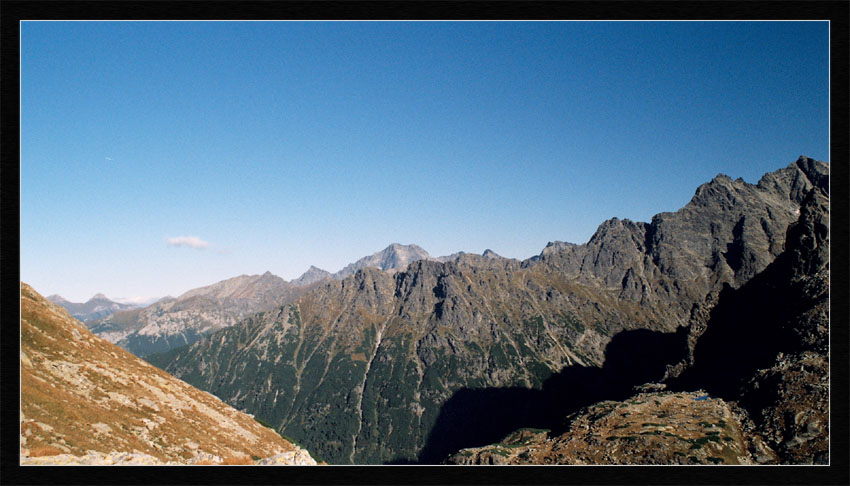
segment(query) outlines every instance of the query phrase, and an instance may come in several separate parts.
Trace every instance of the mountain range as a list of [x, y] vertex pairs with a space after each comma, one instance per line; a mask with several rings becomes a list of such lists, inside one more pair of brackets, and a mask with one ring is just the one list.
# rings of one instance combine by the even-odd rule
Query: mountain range
[[175, 298], [163, 299], [148, 307], [116, 312], [102, 319], [85, 322], [90, 330], [97, 335], [139, 356], [160, 352], [195, 342], [200, 337], [215, 331], [235, 324], [249, 315], [287, 303], [308, 290], [309, 286], [296, 286], [269, 272], [259, 275], [242, 275], [207, 286], [191, 290]]
[[20, 445], [22, 464], [76, 465], [83, 464], [316, 464], [308, 453], [246, 414], [236, 410], [209, 394], [196, 389], [93, 334], [63, 308], [48, 301], [25, 283], [21, 283], [21, 376]]
[[[321, 282], [328, 280], [341, 280], [363, 268], [375, 268], [391, 273], [407, 267], [410, 263], [420, 260], [448, 261], [457, 257], [460, 253], [445, 257], [433, 258], [419, 246], [393, 243], [383, 250], [362, 258], [333, 274], [312, 266], [301, 276], [288, 282], [268, 272], [261, 275], [242, 275], [207, 286], [185, 292], [176, 298], [164, 298], [144, 308], [134, 308], [115, 303], [109, 313], [76, 314], [95, 334], [139, 356], [165, 351], [192, 343], [212, 332], [233, 325], [249, 315], [268, 310], [293, 300]], [[50, 296], [57, 298], [56, 302], [74, 312], [77, 307], [69, 307], [59, 296]], [[497, 255], [488, 249], [485, 254], [488, 258]], [[96, 298], [89, 302], [102, 302]]]
[[[393, 273], [404, 269], [411, 263], [421, 260], [428, 260], [444, 262], [453, 260], [465, 252], [459, 252], [451, 255], [439, 257], [432, 257], [426, 250], [415, 244], [404, 245], [397, 243], [392, 243], [384, 249], [371, 255], [362, 258], [346, 266], [336, 273], [331, 273], [311, 265], [309, 269], [299, 277], [291, 281], [292, 284], [302, 286], [328, 279], [341, 280], [354, 274], [358, 270], [366, 268], [376, 268], [389, 273]], [[490, 257], [499, 256], [489, 249], [484, 251], [484, 256]]]
[[[823, 461], [826, 404], [820, 392], [801, 397], [809, 387], [821, 387], [826, 366], [823, 336], [827, 325], [823, 307], [828, 257], [828, 165], [802, 156], [797, 161], [751, 184], [722, 175], [699, 187], [689, 203], [676, 212], [658, 214], [648, 223], [613, 218], [601, 224], [587, 244], [551, 242], [535, 257], [522, 261], [487, 255], [460, 254], [440, 259], [429, 258], [419, 247], [381, 252], [346, 267], [336, 278], [311, 267], [300, 294], [183, 347], [147, 357], [150, 362], [239, 409], [250, 412], [333, 464], [436, 463], [444, 461], [468, 463], [494, 462], [496, 456], [527, 463], [598, 461], [612, 463], [630, 460], [631, 444], [658, 449], [660, 437], [684, 441], [690, 454], [672, 446], [640, 461], [647, 463], [795, 463]], [[620, 406], [636, 407], [649, 399], [655, 408], [627, 409], [625, 413], [663, 415], [687, 434], [675, 438], [664, 428], [644, 429], [628, 421], [598, 423]], [[504, 450], [546, 441], [552, 454], [505, 455]], [[736, 329], [749, 329], [733, 348], [746, 358], [733, 367], [725, 343], [738, 338]], [[705, 402], [703, 421], [678, 415], [690, 402]], [[635, 387], [655, 382], [674, 391], [645, 391], [636, 400]], [[769, 295], [780, 288], [785, 308], [773, 306]], [[577, 443], [579, 433], [584, 444], [562, 454], [558, 444]], [[497, 451], [475, 450], [504, 439]], [[619, 428], [630, 434], [600, 437]], [[760, 327], [748, 324], [764, 313]], [[796, 401], [814, 407], [806, 414]], [[616, 408], [596, 406], [607, 401]]]
[[117, 311], [135, 308], [137, 305], [121, 303], [108, 299], [105, 295], [98, 293], [84, 303], [77, 303], [71, 302], [56, 294], [48, 296], [47, 300], [57, 304], [64, 308], [74, 317], [82, 321], [90, 321], [106, 317]]

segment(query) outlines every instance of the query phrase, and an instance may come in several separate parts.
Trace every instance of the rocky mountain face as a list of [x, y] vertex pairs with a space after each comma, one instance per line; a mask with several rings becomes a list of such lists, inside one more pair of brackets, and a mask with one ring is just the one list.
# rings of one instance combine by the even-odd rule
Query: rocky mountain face
[[[691, 201], [677, 212], [657, 214], [648, 224], [614, 218], [602, 224], [587, 244], [551, 243], [538, 256], [521, 262], [493, 255], [460, 254], [445, 262], [421, 259], [392, 274], [366, 267], [341, 281], [326, 281], [288, 305], [253, 317], [186, 347], [149, 358], [152, 363], [240, 408], [255, 414], [333, 463], [438, 463], [461, 448], [494, 443], [519, 427], [545, 428], [562, 435], [563, 417], [601, 400], [628, 400], [635, 385], [658, 380], [676, 363], [699, 363], [699, 322], [710, 313], [724, 292], [737, 291], [768, 267], [784, 250], [787, 230], [802, 214], [801, 207], [814, 188], [828, 190], [827, 165], [801, 156], [796, 163], [765, 176], [755, 185], [721, 175], [699, 187]], [[739, 440], [734, 456], [739, 463], [751, 460]], [[714, 417], [728, 416], [719, 402]], [[709, 460], [697, 454], [697, 462]]]
[[828, 463], [829, 435], [829, 198], [825, 189], [810, 190], [803, 203], [798, 221], [788, 229], [785, 251], [763, 271], [738, 289], [727, 288], [722, 291], [716, 304], [703, 322], [695, 323], [690, 331], [696, 338], [683, 372], [674, 368], [668, 381], [679, 388], [702, 387], [714, 394], [739, 403], [752, 417], [757, 431], [777, 453], [784, 463]]
[[[681, 342], [684, 360], [667, 366], [665, 383], [646, 385], [642, 388], [672, 388], [670, 392], [637, 395], [623, 401], [598, 403], [566, 418], [569, 429], [562, 433], [538, 430], [532, 433], [519, 429], [498, 443], [462, 450], [446, 459], [451, 464], [650, 464], [739, 463], [828, 464], [829, 449], [829, 211], [828, 185], [824, 182], [805, 193], [797, 221], [788, 228], [784, 251], [762, 271], [736, 289], [726, 282], [709, 311], [696, 313]], [[699, 404], [678, 400], [683, 397], [702, 400]], [[717, 418], [724, 426], [715, 428]]]
[[20, 443], [22, 464], [202, 464], [239, 463], [316, 464], [308, 454], [250, 416], [150, 365], [120, 348], [97, 337], [60, 307], [47, 301], [27, 284], [22, 283], [21, 314], [21, 388]]
[[47, 296], [47, 300], [59, 305], [67, 310], [74, 317], [82, 321], [90, 321], [106, 317], [117, 311], [131, 309], [137, 306], [129, 304], [124, 304], [110, 300], [104, 295], [99, 293], [94, 296], [85, 303], [77, 303], [71, 302], [58, 295]]
[[263, 275], [244, 275], [186, 292], [175, 299], [163, 299], [148, 307], [115, 313], [105, 318], [87, 323], [88, 327], [97, 335], [139, 356], [143, 356], [190, 344], [210, 333], [233, 325], [249, 315], [276, 307], [291, 301], [309, 289], [309, 286], [297, 287], [266, 271]]
[[354, 274], [358, 270], [371, 267], [380, 269], [384, 271], [392, 271], [406, 268], [409, 264], [415, 261], [431, 258], [427, 251], [414, 244], [408, 245], [401, 245], [397, 243], [393, 243], [383, 250], [361, 259], [348, 265], [333, 276], [338, 279], [343, 279]]

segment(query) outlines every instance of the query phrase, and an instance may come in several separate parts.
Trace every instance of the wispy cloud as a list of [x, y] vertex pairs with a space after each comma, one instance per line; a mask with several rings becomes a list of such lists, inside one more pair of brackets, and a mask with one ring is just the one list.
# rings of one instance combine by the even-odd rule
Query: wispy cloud
[[166, 238], [166, 244], [169, 246], [173, 246], [177, 247], [181, 246], [185, 246], [197, 249], [203, 249], [209, 246], [209, 243], [200, 239], [200, 238], [193, 236], [179, 236], [172, 238]]
[[111, 161], [115, 160], [113, 158], [109, 157], [105, 157], [105, 160]]

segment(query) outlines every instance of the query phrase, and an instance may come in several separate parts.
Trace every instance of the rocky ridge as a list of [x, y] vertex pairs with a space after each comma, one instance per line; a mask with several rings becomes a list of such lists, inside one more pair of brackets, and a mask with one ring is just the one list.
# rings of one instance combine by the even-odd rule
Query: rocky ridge
[[291, 281], [293, 285], [302, 286], [330, 279], [341, 280], [354, 274], [358, 270], [366, 268], [376, 268], [391, 273], [404, 269], [411, 263], [420, 260], [435, 260], [425, 250], [415, 244], [403, 245], [396, 243], [392, 243], [384, 249], [347, 265], [337, 273], [331, 273], [313, 266], [298, 278]]
[[20, 439], [22, 464], [92, 463], [179, 463], [216, 462], [289, 457], [305, 462], [303, 451], [251, 417], [230, 407], [217, 398], [180, 381], [121, 349], [97, 337], [60, 307], [47, 301], [27, 284], [21, 282], [21, 388]]
[[249, 410], [334, 463], [435, 463], [468, 444], [494, 441], [520, 426], [559, 424], [566, 413], [600, 400], [629, 398], [632, 386], [661, 378], [669, 364], [686, 360], [700, 316], [708, 315], [723, 289], [737, 289], [764, 270], [784, 249], [787, 229], [798, 217], [802, 203], [812, 189], [828, 185], [827, 164], [803, 158], [751, 184], [721, 175], [699, 187], [691, 201], [677, 212], [657, 214], [648, 224], [614, 218], [603, 223], [587, 244], [551, 243], [536, 257], [523, 261], [462, 254], [446, 262], [421, 259], [392, 274], [368, 267], [341, 281], [326, 281], [290, 305], [254, 317], [181, 350], [150, 357], [153, 363], [242, 409]]

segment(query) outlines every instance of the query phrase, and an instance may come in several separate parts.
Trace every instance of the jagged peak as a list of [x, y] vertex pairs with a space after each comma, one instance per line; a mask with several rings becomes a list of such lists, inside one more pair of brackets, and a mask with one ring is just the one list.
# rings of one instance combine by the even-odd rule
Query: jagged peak
[[503, 257], [490, 249], [485, 249], [485, 250], [482, 254], [482, 256], [489, 259], [494, 259], [501, 258]]
[[386, 247], [382, 252], [397, 252], [401, 250], [410, 250], [422, 253], [428, 253], [423, 248], [413, 243], [405, 245], [398, 243], [392, 243]]

